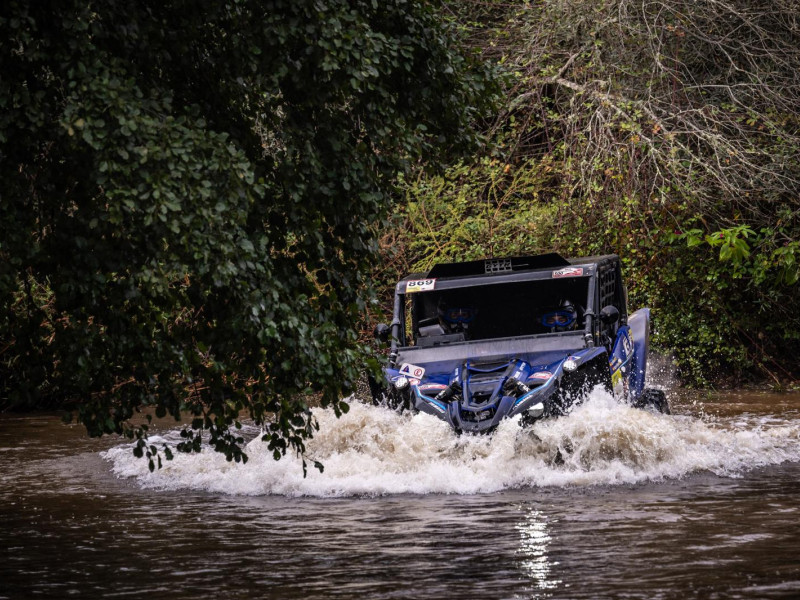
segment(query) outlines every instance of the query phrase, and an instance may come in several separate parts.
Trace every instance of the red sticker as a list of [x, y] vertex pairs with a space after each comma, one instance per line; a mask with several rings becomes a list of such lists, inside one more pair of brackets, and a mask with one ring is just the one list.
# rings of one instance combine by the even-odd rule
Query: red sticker
[[554, 278], [572, 277], [579, 276], [583, 275], [583, 267], [568, 267], [559, 270], [553, 271], [552, 276]]
[[426, 390], [424, 391], [433, 390], [442, 390], [447, 388], [447, 386], [443, 384], [426, 384], [420, 386], [420, 390]]

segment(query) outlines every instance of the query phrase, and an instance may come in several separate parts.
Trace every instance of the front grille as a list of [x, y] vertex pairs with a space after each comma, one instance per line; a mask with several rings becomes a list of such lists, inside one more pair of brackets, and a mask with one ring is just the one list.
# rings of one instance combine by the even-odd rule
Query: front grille
[[480, 410], [476, 412], [461, 410], [461, 420], [467, 422], [471, 422], [475, 423], [490, 420], [495, 416], [496, 411], [496, 407], [489, 407], [484, 410]]
[[491, 398], [491, 391], [473, 391], [470, 405], [474, 407], [479, 407], [487, 403]]
[[502, 373], [492, 372], [490, 373], [474, 373], [470, 374], [469, 379], [469, 385], [495, 384], [497, 383], [502, 379], [501, 374]]

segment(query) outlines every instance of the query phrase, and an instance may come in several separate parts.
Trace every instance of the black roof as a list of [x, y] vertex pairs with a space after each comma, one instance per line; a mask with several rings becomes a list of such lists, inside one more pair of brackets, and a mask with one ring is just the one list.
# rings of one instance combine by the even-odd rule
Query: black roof
[[556, 253], [550, 253], [541, 255], [503, 258], [494, 258], [465, 262], [436, 264], [428, 273], [427, 278], [445, 278], [464, 277], [480, 275], [490, 275], [514, 272], [556, 268], [569, 266], [573, 263]]
[[566, 259], [573, 265], [599, 265], [603, 263], [616, 263], [620, 261], [619, 255], [614, 254], [609, 255], [601, 255], [586, 257], [572, 258]]
[[618, 255], [606, 255], [566, 259], [555, 252], [540, 255], [504, 258], [494, 258], [456, 263], [444, 263], [436, 265], [427, 273], [413, 273], [404, 277], [397, 283], [396, 292], [401, 294], [406, 293], [406, 283], [415, 280], [436, 280], [436, 290], [534, 280], [551, 278], [554, 270], [570, 267], [583, 267], [582, 272], [571, 275], [583, 277], [591, 276], [599, 269], [619, 263]]
[[501, 275], [517, 272], [556, 269], [576, 265], [596, 265], [609, 262], [618, 262], [620, 258], [616, 255], [607, 255], [573, 258], [565, 258], [557, 253], [547, 253], [539, 255], [488, 259], [462, 262], [437, 264], [426, 274], [414, 274], [403, 279], [424, 277], [442, 279], [481, 276]]

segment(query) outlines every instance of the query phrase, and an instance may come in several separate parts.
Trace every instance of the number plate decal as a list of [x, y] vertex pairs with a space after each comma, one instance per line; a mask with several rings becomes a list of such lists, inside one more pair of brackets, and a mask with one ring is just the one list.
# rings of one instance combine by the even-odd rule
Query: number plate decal
[[406, 285], [406, 293], [412, 293], [416, 292], [429, 291], [434, 289], [435, 285], [436, 279], [426, 279], [424, 280], [416, 280], [408, 281]]

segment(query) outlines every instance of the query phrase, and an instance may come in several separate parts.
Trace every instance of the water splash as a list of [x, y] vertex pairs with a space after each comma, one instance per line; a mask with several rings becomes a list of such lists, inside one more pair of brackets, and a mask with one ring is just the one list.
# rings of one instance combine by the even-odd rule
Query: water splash
[[[304, 479], [299, 458], [288, 456], [277, 462], [257, 435], [247, 446], [248, 464], [228, 463], [223, 456], [210, 450], [194, 455], [179, 455], [152, 474], [144, 461], [133, 457], [130, 445], [122, 445], [103, 453], [117, 476], [135, 478], [144, 487], [163, 489], [196, 489], [228, 494], [255, 495], [364, 496], [409, 493], [475, 494], [522, 487], [624, 484], [681, 477], [703, 471], [734, 477], [751, 468], [788, 461], [800, 461], [800, 421], [742, 417], [708, 422], [694, 417], [660, 415], [622, 405], [598, 388], [567, 417], [540, 422], [523, 430], [515, 420], [504, 421], [492, 436], [455, 435], [446, 423], [425, 414], [399, 414], [385, 408], [352, 402], [350, 412], [338, 420], [328, 409], [316, 412], [321, 429], [308, 446], [309, 457], [326, 465], [323, 474], [311, 468]], [[169, 434], [158, 442], [178, 441], [177, 434]]]

